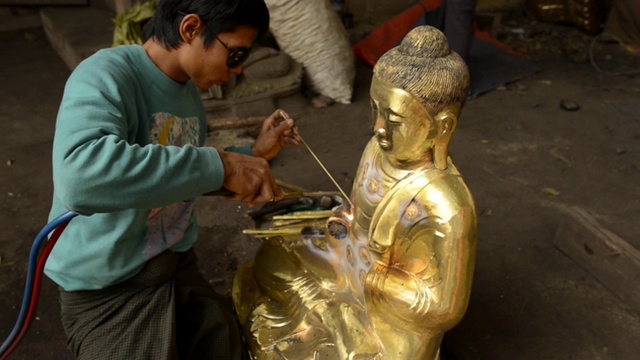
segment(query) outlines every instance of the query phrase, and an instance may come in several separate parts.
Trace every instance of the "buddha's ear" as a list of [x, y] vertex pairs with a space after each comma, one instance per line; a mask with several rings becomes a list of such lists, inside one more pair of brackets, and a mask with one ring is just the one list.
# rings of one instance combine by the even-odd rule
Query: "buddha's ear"
[[461, 108], [461, 104], [457, 103], [458, 104], [451, 104], [447, 106], [436, 115], [435, 119], [438, 125], [438, 134], [434, 142], [433, 153], [434, 163], [437, 169], [444, 170], [448, 168], [448, 150], [451, 139], [457, 125], [458, 116], [459, 116]]

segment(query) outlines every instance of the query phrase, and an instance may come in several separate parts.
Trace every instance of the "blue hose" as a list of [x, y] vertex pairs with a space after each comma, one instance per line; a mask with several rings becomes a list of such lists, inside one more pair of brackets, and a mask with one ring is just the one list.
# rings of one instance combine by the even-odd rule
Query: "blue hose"
[[40, 232], [36, 238], [30, 252], [27, 277], [25, 291], [21, 308], [18, 319], [12, 331], [0, 348], [0, 356], [2, 356], [16, 338], [23, 326], [29, 309], [30, 302], [32, 297], [33, 287], [35, 279], [35, 274], [38, 261], [38, 256], [41, 247], [50, 232], [62, 224], [67, 222], [77, 216], [77, 214], [69, 211], [61, 215], [46, 225]]

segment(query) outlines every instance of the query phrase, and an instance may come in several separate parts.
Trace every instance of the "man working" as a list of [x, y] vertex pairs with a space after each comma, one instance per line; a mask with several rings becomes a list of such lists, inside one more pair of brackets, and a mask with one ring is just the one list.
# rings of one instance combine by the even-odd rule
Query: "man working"
[[228, 81], [230, 73], [239, 74], [254, 42], [269, 28], [269, 14], [263, 0], [160, 0], [154, 16], [145, 29], [147, 41], [142, 45], [123, 46], [99, 51], [78, 66], [68, 80], [58, 115], [53, 150], [54, 197], [50, 217], [55, 217], [69, 210], [82, 215], [75, 218], [61, 237], [47, 262], [46, 273], [61, 289], [61, 312], [70, 350], [80, 359], [241, 359], [243, 352], [235, 318], [225, 300], [211, 289], [199, 271], [192, 246], [197, 238], [198, 227], [194, 215], [194, 197], [223, 187], [234, 194], [228, 198], [251, 206], [276, 199], [282, 195], [271, 174], [267, 161], [276, 156], [285, 144], [300, 144], [299, 138], [293, 134], [291, 120], [278, 122], [278, 111], [266, 119], [261, 132], [253, 146], [220, 151], [204, 146], [207, 125], [205, 112], [198, 91]]

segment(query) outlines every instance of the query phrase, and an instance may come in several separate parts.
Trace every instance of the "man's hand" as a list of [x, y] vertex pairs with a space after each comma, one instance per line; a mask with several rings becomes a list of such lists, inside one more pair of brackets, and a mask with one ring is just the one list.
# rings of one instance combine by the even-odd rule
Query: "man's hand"
[[297, 146], [301, 144], [301, 139], [294, 130], [295, 124], [293, 120], [282, 110], [276, 110], [273, 114], [268, 117], [264, 122], [261, 130], [252, 148], [253, 155], [267, 160], [271, 160], [281, 151], [285, 144], [289, 144]]
[[227, 200], [245, 202], [250, 208], [259, 203], [273, 201], [280, 198], [284, 195], [282, 191], [276, 183], [272, 175], [267, 161], [263, 158], [244, 155], [231, 152], [219, 151], [220, 158], [222, 160], [225, 171], [223, 187], [230, 191], [234, 194], [226, 197]]

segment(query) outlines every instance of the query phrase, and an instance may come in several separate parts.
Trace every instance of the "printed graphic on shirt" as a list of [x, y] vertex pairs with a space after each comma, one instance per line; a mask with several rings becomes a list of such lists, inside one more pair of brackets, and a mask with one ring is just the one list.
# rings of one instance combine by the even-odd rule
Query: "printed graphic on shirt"
[[[161, 208], [152, 209], [147, 221], [147, 231], [145, 237], [145, 255], [149, 258], [153, 257], [181, 241], [189, 225], [193, 211], [193, 202], [184, 202]], [[154, 144], [179, 146], [192, 145], [197, 146], [200, 132], [200, 123], [197, 117], [182, 118], [166, 113], [155, 113], [151, 120], [150, 143]]]
[[190, 144], [197, 146], [200, 130], [200, 125], [198, 117], [189, 117], [185, 119], [180, 118], [167, 113], [157, 113], [153, 115], [153, 120], [150, 135], [150, 143], [154, 144], [182, 146]]

